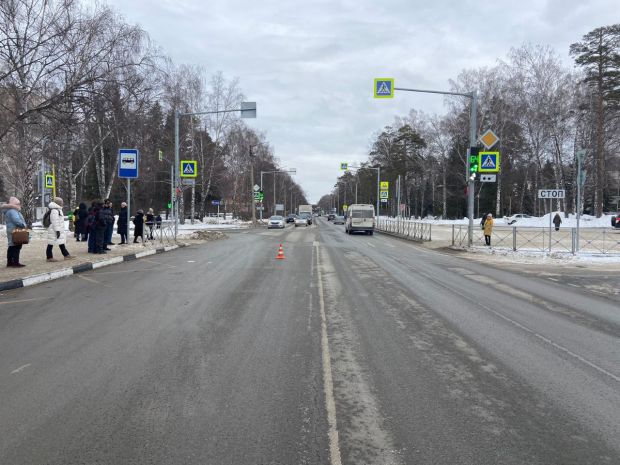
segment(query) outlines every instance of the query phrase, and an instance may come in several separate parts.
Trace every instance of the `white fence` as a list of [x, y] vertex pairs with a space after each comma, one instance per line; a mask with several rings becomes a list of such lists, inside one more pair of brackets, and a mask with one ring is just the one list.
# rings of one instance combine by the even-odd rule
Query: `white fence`
[[432, 235], [432, 224], [409, 220], [402, 218], [379, 218], [377, 221], [376, 228], [378, 231], [402, 237], [416, 241], [431, 241]]
[[[548, 228], [518, 227], [494, 227], [491, 238], [492, 248], [516, 251], [526, 251], [550, 253], [559, 252], [576, 254], [578, 250], [585, 253], [611, 255], [620, 255], [620, 231], [608, 228], [581, 228], [578, 238], [576, 228], [562, 228], [557, 231]], [[452, 246], [468, 247], [468, 225], [452, 225]], [[483, 231], [476, 228], [474, 232], [473, 245], [484, 245], [484, 238]]]

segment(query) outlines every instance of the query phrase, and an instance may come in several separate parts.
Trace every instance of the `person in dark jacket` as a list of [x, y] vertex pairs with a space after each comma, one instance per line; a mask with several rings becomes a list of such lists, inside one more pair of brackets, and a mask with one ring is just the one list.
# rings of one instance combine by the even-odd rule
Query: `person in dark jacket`
[[145, 224], [148, 228], [149, 232], [147, 236], [148, 240], [153, 240], [153, 231], [155, 220], [154, 213], [152, 208], [149, 208], [149, 209], [145, 217]]
[[143, 233], [144, 219], [144, 212], [140, 209], [137, 213], [133, 220], [134, 228], [134, 243], [138, 243], [138, 237], [140, 237], [143, 245], [144, 245], [144, 237]]
[[552, 221], [554, 221], [553, 222], [555, 226], [555, 231], [558, 231], [560, 228], [560, 224], [563, 222], [559, 213], [556, 213]]
[[128, 219], [128, 214], [126, 201], [121, 203], [121, 208], [119, 212], [117, 223], [117, 233], [121, 236], [121, 240], [120, 244], [122, 245], [128, 243], [127, 233]]
[[112, 250], [107, 247], [109, 245], [114, 245], [112, 242], [113, 229], [115, 221], [114, 214], [111, 201], [107, 198], [104, 202], [103, 210], [103, 214], [105, 218], [106, 226], [104, 234], [104, 250]]
[[88, 214], [88, 209], [85, 203], [81, 202], [76, 210], [74, 214], [75, 218], [75, 233], [77, 241], [86, 241], [88, 237], [88, 230], [87, 226]]
[[88, 253], [96, 253], [96, 218], [98, 214], [98, 201], [93, 201], [90, 208], [88, 209], [88, 213], [85, 227], [88, 233]]

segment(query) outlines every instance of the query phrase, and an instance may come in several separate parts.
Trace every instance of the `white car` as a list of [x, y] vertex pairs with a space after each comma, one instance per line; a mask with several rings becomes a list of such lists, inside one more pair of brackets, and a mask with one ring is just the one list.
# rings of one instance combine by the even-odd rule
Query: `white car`
[[301, 226], [308, 227], [309, 225], [307, 219], [304, 217], [299, 216], [295, 218], [294, 223], [295, 227]]
[[285, 221], [283, 217], [278, 215], [274, 215], [269, 218], [268, 223], [268, 229], [276, 228], [279, 229], [284, 229], [285, 227]]
[[504, 217], [505, 222], [510, 225], [511, 225], [517, 222], [522, 219], [525, 219], [532, 218], [532, 216], [525, 214], [515, 214], [515, 215]]

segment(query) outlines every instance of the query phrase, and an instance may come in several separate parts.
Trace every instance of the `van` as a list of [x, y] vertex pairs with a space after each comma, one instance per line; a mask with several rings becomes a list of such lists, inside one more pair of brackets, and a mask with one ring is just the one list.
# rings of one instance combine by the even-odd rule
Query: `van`
[[348, 207], [346, 214], [345, 232], [348, 234], [358, 231], [362, 231], [366, 234], [372, 235], [374, 231], [375, 220], [374, 218], [375, 214], [373, 205], [369, 204], [353, 204]]

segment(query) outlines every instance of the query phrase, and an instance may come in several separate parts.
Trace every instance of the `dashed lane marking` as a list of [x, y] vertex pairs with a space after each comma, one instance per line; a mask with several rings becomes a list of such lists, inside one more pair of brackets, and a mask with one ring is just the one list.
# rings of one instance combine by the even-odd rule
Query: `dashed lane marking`
[[25, 364], [12, 371], [11, 374], [16, 374], [20, 372], [30, 366], [32, 365], [30, 364]]

